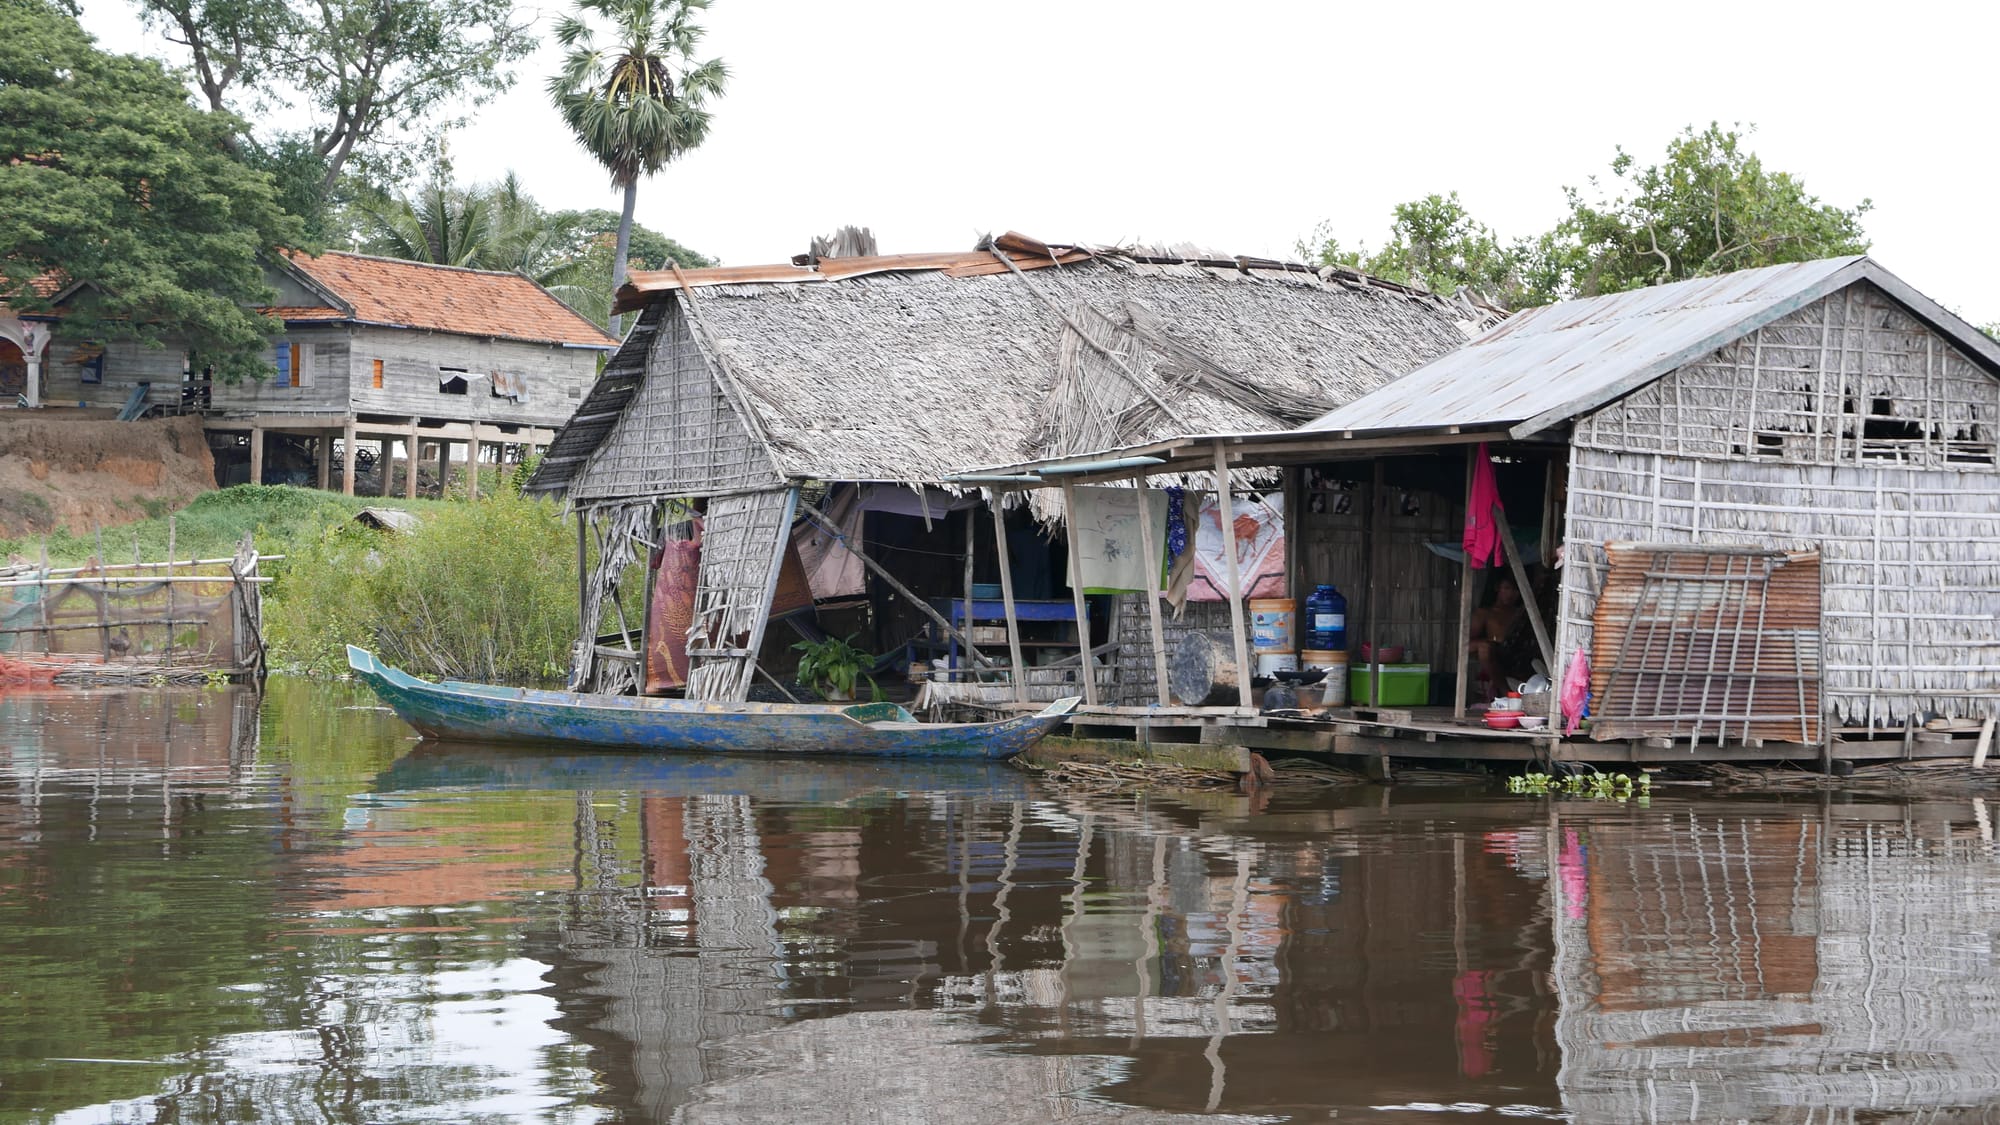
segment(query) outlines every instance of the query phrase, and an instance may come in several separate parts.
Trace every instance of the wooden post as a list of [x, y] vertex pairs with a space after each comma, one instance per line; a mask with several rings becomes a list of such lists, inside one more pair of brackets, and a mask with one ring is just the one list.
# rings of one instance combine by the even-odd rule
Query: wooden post
[[1238, 562], [1226, 446], [1217, 441], [1214, 445], [1214, 464], [1215, 486], [1224, 547], [1226, 578], [1230, 588], [1227, 593], [1231, 611], [1234, 653], [1238, 671], [1239, 706], [1247, 710], [1254, 707], [1251, 684], [1254, 668], [1250, 662], [1243, 590]]
[[[974, 507], [967, 507], [964, 511], [963, 527], [964, 537], [963, 579], [962, 586], [965, 625], [968, 635], [974, 631], [973, 593], [975, 564], [974, 553], [977, 523]], [[968, 652], [968, 665], [971, 656]]]
[[169, 513], [168, 536], [165, 573], [168, 580], [165, 592], [166, 609], [165, 616], [167, 620], [164, 650], [164, 662], [170, 667], [173, 662], [173, 651], [175, 619], [175, 604], [174, 591], [177, 584], [173, 582], [173, 564], [176, 545], [176, 517]]
[[1086, 703], [1094, 707], [1099, 703], [1095, 673], [1095, 662], [1091, 654], [1092, 640], [1085, 593], [1081, 574], [1080, 541], [1076, 518], [1074, 483], [1066, 479], [1062, 485], [1064, 504], [1064, 515], [1069, 557], [1069, 578], [1072, 590], [1079, 648], [1079, 667], [1082, 678]]
[[447, 496], [451, 461], [450, 442], [441, 439], [437, 442], [438, 460], [438, 496], [442, 500]]
[[355, 471], [356, 435], [354, 419], [350, 416], [345, 422], [342, 432], [342, 451], [343, 455], [342, 478], [342, 490], [345, 495], [353, 496], [355, 492]]
[[996, 543], [996, 557], [998, 563], [1010, 657], [1013, 670], [1012, 678], [1016, 702], [1029, 702], [1025, 662], [1015, 603], [1014, 589], [1001, 492], [996, 489], [987, 489], [985, 494], [993, 515]]
[[314, 445], [316, 456], [316, 486], [320, 491], [330, 490], [333, 437], [330, 433], [323, 433], [315, 439]]
[[1523, 607], [1527, 614], [1546, 668], [1546, 673], [1552, 681], [1559, 675], [1550, 640], [1539, 610], [1539, 606], [1509, 524], [1501, 507], [1495, 503], [1492, 512], [1510, 567], [1523, 599]]
[[1365, 653], [1364, 661], [1367, 667], [1368, 706], [1379, 707], [1380, 667], [1381, 661], [1377, 617], [1378, 601], [1376, 595], [1379, 567], [1379, 520], [1383, 507], [1384, 475], [1382, 458], [1378, 456], [1373, 459], [1371, 484], [1364, 532], [1367, 542], [1367, 583], [1364, 593], [1364, 611], [1366, 618], [1364, 643]]
[[[1473, 571], [1470, 552], [1466, 550], [1460, 566], [1460, 590], [1456, 648], [1456, 667], [1454, 695], [1454, 718], [1465, 717], [1468, 694], [1470, 618], [1473, 598]], [[1469, 517], [1471, 510], [1471, 497], [1478, 446], [1467, 446], [1463, 510]], [[1556, 673], [1552, 670], [1550, 674], [1553, 680]]]
[[1983, 723], [1972, 761], [1972, 769], [1977, 770], [1983, 770], [1993, 741], [1996, 723], [1994, 718], [1989, 717]]
[[1135, 481], [1139, 494], [1140, 534], [1142, 555], [1146, 561], [1146, 596], [1158, 702], [1162, 707], [1170, 704], [1169, 686], [1162, 617], [1160, 607], [1161, 592], [1160, 587], [1161, 555], [1150, 520], [1148, 477], [1143, 475]]
[[249, 460], [249, 484], [262, 484], [265, 444], [265, 436], [262, 427], [252, 426], [250, 433]]
[[407, 500], [416, 498], [419, 473], [419, 458], [420, 442], [413, 429], [412, 433], [405, 439], [406, 463], [406, 473], [404, 495]]
[[470, 424], [471, 436], [467, 444], [468, 460], [467, 483], [467, 499], [475, 502], [478, 498], [479, 488], [480, 458], [481, 453], [480, 426], [476, 421]]

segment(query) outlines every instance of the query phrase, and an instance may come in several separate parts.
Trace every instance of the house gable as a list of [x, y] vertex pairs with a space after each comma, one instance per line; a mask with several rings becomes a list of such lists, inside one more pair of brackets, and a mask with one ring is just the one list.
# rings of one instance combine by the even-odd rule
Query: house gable
[[1574, 442], [1587, 448], [1711, 459], [1740, 459], [1808, 464], [1885, 464], [2000, 472], [2000, 382], [1968, 352], [1882, 288], [1866, 280], [1851, 283], [1643, 386], [1576, 421]]
[[[579, 501], [641, 496], [693, 496], [777, 486], [781, 482], [768, 447], [754, 435], [723, 388], [720, 377], [678, 302], [661, 302], [643, 356], [642, 372], [622, 409], [610, 401], [618, 380], [634, 377], [609, 370], [572, 421], [572, 427], [595, 420], [596, 414], [619, 411], [582, 471], [575, 473], [570, 493]], [[550, 451], [551, 460], [567, 454], [561, 439]], [[613, 367], [634, 359], [623, 349]]]

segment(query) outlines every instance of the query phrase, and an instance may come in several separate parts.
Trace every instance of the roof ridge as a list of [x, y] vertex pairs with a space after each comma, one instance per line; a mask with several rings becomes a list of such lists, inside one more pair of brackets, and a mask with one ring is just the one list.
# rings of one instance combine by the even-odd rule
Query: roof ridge
[[344, 250], [330, 249], [317, 254], [311, 254], [295, 248], [287, 248], [288, 252], [312, 260], [336, 255], [342, 257], [373, 261], [396, 265], [501, 277], [518, 277], [533, 281], [528, 275], [518, 269], [498, 270], [455, 265]]

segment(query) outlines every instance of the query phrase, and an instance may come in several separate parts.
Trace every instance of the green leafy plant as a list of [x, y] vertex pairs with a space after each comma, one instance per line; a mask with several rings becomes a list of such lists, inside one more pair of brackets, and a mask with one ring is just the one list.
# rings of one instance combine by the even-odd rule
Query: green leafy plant
[[1621, 802], [1635, 800], [1642, 806], [1649, 803], [1651, 776], [1643, 772], [1635, 776], [1619, 773], [1592, 772], [1588, 774], [1572, 774], [1559, 778], [1544, 773], [1534, 772], [1510, 778], [1507, 784], [1510, 792], [1532, 795], [1549, 795], [1555, 794]]
[[[857, 684], [866, 669], [874, 664], [874, 656], [854, 644], [851, 635], [848, 639], [829, 637], [819, 641], [800, 641], [792, 647], [801, 654], [797, 674], [800, 681], [810, 686], [821, 695], [830, 698], [852, 698]], [[871, 687], [880, 690], [870, 678]]]

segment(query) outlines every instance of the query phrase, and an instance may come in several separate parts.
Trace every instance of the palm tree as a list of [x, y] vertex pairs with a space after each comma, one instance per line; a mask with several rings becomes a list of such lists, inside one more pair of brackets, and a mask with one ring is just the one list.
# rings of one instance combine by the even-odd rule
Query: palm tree
[[[706, 103], [722, 92], [728, 73], [720, 58], [697, 62], [693, 57], [703, 31], [693, 18], [710, 0], [577, 0], [577, 10], [557, 23], [556, 38], [568, 54], [547, 87], [554, 104], [583, 147], [608, 170], [613, 185], [625, 193], [613, 259], [613, 291], [624, 283], [638, 181], [704, 141], [711, 120]], [[587, 17], [594, 15], [612, 24], [612, 32], [601, 46]]]
[[436, 178], [414, 198], [399, 196], [362, 209], [362, 244], [367, 251], [389, 257], [454, 266], [481, 267], [490, 252], [490, 224], [486, 199], [476, 190], [461, 191]]

